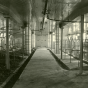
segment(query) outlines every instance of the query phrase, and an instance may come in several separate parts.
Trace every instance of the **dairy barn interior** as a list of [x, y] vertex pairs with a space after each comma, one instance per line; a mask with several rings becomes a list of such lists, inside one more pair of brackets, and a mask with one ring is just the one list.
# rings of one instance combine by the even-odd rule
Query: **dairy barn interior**
[[0, 0], [0, 88], [88, 88], [88, 0]]

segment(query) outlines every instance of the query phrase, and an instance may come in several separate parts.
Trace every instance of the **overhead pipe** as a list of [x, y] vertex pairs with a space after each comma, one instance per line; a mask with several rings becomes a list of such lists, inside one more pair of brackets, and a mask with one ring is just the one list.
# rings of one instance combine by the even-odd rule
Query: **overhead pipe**
[[48, 1], [49, 0], [46, 0], [45, 3], [44, 13], [42, 14], [44, 14], [42, 24], [42, 30], [43, 28], [44, 22], [47, 9]]
[[[76, 23], [81, 23], [81, 21], [75, 21], [65, 20], [62, 22], [68, 22], [66, 23], [71, 22], [73, 23], [78, 22]], [[47, 19], [54, 21], [61, 21], [63, 20], [53, 19], [49, 18], [48, 14], [47, 16]], [[88, 22], [84, 22], [84, 23], [88, 23]]]

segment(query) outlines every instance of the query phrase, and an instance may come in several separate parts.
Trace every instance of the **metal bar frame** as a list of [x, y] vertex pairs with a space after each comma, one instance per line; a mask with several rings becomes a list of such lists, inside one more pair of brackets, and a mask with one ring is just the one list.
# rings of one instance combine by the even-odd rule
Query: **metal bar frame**
[[80, 70], [79, 74], [82, 74], [83, 72], [83, 38], [84, 26], [84, 15], [81, 15], [81, 32], [80, 36], [81, 34], [80, 38], [81, 36], [80, 43]]
[[8, 69], [10, 69], [10, 64], [9, 51], [9, 17], [5, 17], [6, 19], [6, 69], [10, 70]]
[[63, 57], [63, 28], [61, 28], [61, 60]]

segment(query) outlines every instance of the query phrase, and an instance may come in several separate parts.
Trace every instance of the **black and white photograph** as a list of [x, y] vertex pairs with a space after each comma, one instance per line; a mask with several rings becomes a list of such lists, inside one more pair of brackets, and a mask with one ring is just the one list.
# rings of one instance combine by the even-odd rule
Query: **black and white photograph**
[[0, 88], [88, 88], [88, 0], [0, 0]]

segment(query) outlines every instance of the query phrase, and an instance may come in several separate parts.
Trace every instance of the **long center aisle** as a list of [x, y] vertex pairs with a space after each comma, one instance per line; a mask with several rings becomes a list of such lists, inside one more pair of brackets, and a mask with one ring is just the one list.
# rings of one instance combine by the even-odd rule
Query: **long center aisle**
[[48, 50], [44, 49], [39, 49], [37, 50], [36, 51], [30, 61], [27, 65], [26, 67], [22, 73], [20, 77], [13, 87], [14, 88], [53, 88], [52, 86], [58, 82], [59, 80], [60, 82], [60, 73], [62, 77], [63, 76], [65, 75], [62, 75], [63, 70], [64, 71], [57, 63], [53, 57]]
[[27, 65], [23, 72], [22, 73], [18, 80], [13, 87], [14, 88], [88, 88], [88, 77], [87, 75], [83, 76], [79, 76], [75, 75], [78, 74], [78, 70], [69, 70], [71, 71], [64, 70], [59, 66], [53, 57], [48, 50], [44, 49], [38, 49], [34, 54], [30, 61]]

